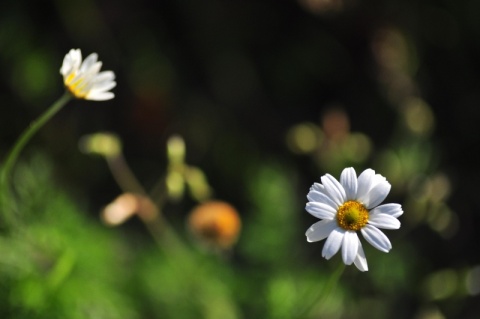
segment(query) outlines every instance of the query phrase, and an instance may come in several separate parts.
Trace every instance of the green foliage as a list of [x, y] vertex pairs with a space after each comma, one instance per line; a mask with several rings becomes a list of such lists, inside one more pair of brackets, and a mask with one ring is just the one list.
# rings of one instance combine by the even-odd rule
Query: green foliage
[[45, 158], [37, 156], [29, 163], [23, 163], [15, 172], [16, 179], [14, 184], [18, 195], [16, 211], [21, 219], [22, 227], [0, 238], [0, 253], [3, 257], [0, 263], [0, 281], [9, 289], [2, 289], [2, 317], [27, 318], [136, 318], [136, 312], [128, 295], [121, 292], [125, 289], [127, 269], [123, 261], [120, 243], [113, 235], [84, 214], [62, 189], [57, 186], [51, 177], [49, 163]]

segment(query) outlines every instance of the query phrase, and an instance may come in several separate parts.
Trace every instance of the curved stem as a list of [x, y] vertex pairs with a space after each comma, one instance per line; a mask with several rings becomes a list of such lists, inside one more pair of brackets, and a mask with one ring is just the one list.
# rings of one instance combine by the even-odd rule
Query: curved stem
[[3, 206], [6, 217], [13, 221], [12, 213], [5, 204], [10, 200], [6, 197], [10, 195], [8, 183], [8, 179], [11, 171], [19, 155], [25, 146], [37, 131], [61, 109], [72, 97], [69, 92], [65, 92], [63, 96], [62, 96], [45, 111], [41, 116], [31, 123], [27, 129], [22, 133], [7, 156], [0, 173], [0, 190], [2, 193]]
[[301, 318], [309, 318], [313, 317], [313, 313], [314, 313], [318, 306], [325, 307], [327, 304], [328, 300], [331, 296], [332, 292], [338, 284], [339, 280], [345, 269], [345, 264], [341, 262], [335, 270], [330, 276], [328, 280], [323, 288], [318, 290], [318, 295], [306, 306], [298, 317]]
[[331, 293], [337, 285], [340, 278], [344, 271], [346, 267], [344, 263], [340, 263], [339, 265], [332, 275], [327, 283], [326, 287], [324, 287], [323, 296], [323, 303], [325, 304], [330, 296]]

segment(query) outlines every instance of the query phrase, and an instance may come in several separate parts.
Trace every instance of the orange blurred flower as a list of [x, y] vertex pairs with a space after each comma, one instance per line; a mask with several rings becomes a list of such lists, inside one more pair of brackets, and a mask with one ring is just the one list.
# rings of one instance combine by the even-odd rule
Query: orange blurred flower
[[209, 201], [198, 205], [192, 210], [188, 219], [188, 226], [193, 235], [201, 242], [213, 248], [227, 249], [233, 245], [237, 241], [241, 226], [241, 221], [237, 211], [232, 205], [222, 201]]

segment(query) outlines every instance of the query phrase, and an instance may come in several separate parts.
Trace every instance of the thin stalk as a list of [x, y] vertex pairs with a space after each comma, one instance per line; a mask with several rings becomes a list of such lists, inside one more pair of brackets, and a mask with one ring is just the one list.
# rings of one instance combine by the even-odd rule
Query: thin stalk
[[329, 279], [326, 286], [325, 287], [323, 293], [322, 303], [325, 304], [330, 296], [332, 295], [330, 295], [334, 289], [337, 285], [339, 280], [345, 269], [345, 264], [341, 262], [335, 271]]
[[14, 218], [13, 213], [7, 204], [10, 199], [10, 191], [8, 181], [9, 176], [21, 152], [25, 146], [37, 131], [42, 127], [72, 98], [72, 95], [67, 91], [39, 117], [31, 123], [27, 129], [21, 134], [8, 154], [1, 170], [0, 183], [0, 190], [2, 194], [2, 203], [5, 216], [10, 222], [14, 222]]
[[335, 270], [331, 275], [328, 280], [323, 289], [318, 290], [318, 295], [304, 308], [302, 312], [297, 318], [309, 318], [313, 316], [313, 312], [317, 307], [319, 305], [323, 307], [327, 304], [327, 302], [335, 288], [338, 284], [340, 278], [344, 271], [345, 267], [344, 263], [340, 262], [339, 266]]
[[[156, 203], [147, 193], [130, 168], [122, 154], [111, 157], [106, 157], [106, 160], [111, 173], [117, 183], [124, 193], [130, 192], [149, 197], [152, 202], [156, 205], [158, 212], [154, 219], [149, 219], [143, 218], [139, 215], [141, 221], [143, 222], [147, 229], [158, 245], [165, 249], [182, 249], [184, 246], [181, 240], [172, 227], [163, 217], [161, 203], [163, 203], [163, 194], [156, 194], [160, 201]], [[162, 184], [165, 184], [164, 180]]]
[[122, 154], [119, 154], [114, 156], [108, 157], [107, 155], [106, 160], [112, 174], [112, 175], [119, 186], [124, 192], [130, 192], [139, 194], [146, 195], [146, 191], [137, 179], [126, 162]]

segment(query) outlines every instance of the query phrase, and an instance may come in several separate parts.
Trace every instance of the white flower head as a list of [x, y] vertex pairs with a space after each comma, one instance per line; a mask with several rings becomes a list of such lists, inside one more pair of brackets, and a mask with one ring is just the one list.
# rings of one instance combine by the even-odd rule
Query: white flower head
[[81, 99], [94, 100], [98, 101], [107, 100], [114, 98], [114, 94], [108, 91], [116, 86], [115, 75], [112, 71], [107, 71], [99, 72], [103, 63], [98, 61], [98, 55], [95, 53], [90, 54], [82, 63], [82, 55], [80, 49], [71, 49], [69, 53], [65, 56], [60, 72], [63, 76], [65, 86], [74, 97]]
[[310, 227], [306, 232], [307, 242], [315, 242], [327, 238], [322, 251], [322, 256], [329, 259], [341, 249], [343, 262], [347, 265], [354, 263], [359, 270], [368, 271], [367, 261], [357, 231], [361, 232], [366, 241], [382, 252], [389, 252], [392, 246], [388, 238], [379, 228], [388, 229], [400, 229], [400, 222], [397, 218], [404, 213], [400, 204], [387, 204], [379, 205], [387, 196], [391, 188], [390, 183], [381, 175], [370, 169], [365, 170], [357, 177], [354, 168], [346, 168], [342, 171], [339, 182], [330, 173], [321, 177], [322, 184], [318, 183], [313, 184], [307, 196], [309, 201], [306, 205], [307, 212], [321, 220]]

